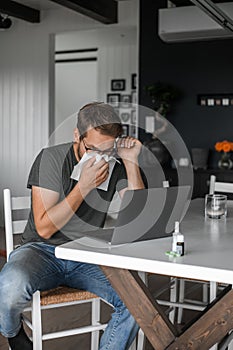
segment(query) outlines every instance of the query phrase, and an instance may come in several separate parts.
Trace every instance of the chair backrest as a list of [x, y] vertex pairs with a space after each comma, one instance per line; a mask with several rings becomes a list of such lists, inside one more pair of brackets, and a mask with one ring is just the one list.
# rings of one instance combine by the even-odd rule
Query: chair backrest
[[211, 174], [210, 179], [209, 194], [214, 194], [212, 193], [216, 192], [233, 193], [233, 183], [225, 182], [217, 182], [216, 180], [216, 176]]
[[[30, 196], [18, 197], [12, 197], [10, 189], [3, 189], [4, 205], [4, 209], [5, 229], [6, 241], [6, 245], [7, 261], [9, 256], [9, 255], [14, 248], [14, 243], [13, 234], [19, 234], [23, 233], [25, 227], [28, 219], [25, 219], [25, 212], [22, 211], [30, 208]], [[14, 219], [14, 210], [20, 217], [20, 212], [22, 213], [23, 219], [18, 218]]]

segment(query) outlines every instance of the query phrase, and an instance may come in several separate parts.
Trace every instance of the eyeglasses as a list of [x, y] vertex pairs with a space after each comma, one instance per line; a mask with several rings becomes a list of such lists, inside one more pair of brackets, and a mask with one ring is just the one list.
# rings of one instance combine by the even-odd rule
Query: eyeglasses
[[117, 141], [115, 138], [114, 142], [114, 146], [110, 148], [103, 150], [101, 150], [97, 148], [94, 147], [90, 148], [92, 147], [87, 147], [85, 143], [83, 137], [82, 140], [84, 147], [86, 151], [90, 151], [98, 153], [102, 155], [103, 154], [107, 154], [108, 156], [112, 156], [116, 155], [117, 151]]

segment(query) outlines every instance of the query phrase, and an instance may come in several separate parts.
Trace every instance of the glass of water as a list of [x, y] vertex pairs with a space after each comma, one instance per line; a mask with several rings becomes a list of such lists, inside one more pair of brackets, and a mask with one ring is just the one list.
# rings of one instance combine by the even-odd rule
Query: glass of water
[[218, 194], [207, 194], [205, 198], [205, 216], [209, 218], [216, 219], [218, 219], [225, 218], [227, 214], [227, 197], [226, 195]]

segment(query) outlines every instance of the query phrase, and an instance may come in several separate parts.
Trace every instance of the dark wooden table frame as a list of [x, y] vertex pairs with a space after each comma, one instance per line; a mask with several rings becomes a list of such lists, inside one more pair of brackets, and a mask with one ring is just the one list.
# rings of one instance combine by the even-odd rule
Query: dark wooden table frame
[[231, 290], [215, 303], [194, 323], [182, 333], [179, 333], [164, 313], [136, 272], [112, 267], [100, 266], [113, 286], [141, 328], [152, 345], [157, 350], [207, 350], [215, 344], [220, 342], [229, 331], [233, 329], [233, 290]]

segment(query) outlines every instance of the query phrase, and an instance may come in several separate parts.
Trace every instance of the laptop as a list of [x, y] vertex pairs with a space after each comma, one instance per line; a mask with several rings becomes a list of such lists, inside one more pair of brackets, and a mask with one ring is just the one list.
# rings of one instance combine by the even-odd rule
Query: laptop
[[176, 186], [178, 187], [157, 188], [130, 190], [126, 191], [122, 200], [118, 216], [114, 228], [101, 228], [95, 231], [84, 232], [84, 237], [79, 239], [79, 243], [91, 246], [102, 247], [116, 246], [123, 244], [172, 236], [176, 221], [181, 221], [187, 210], [190, 200], [190, 186]]

